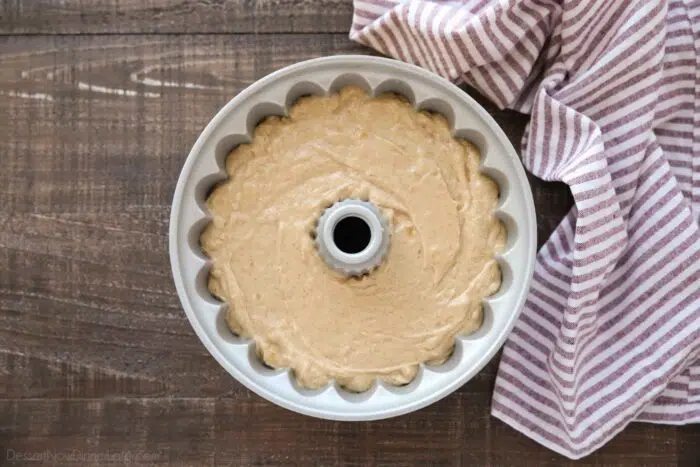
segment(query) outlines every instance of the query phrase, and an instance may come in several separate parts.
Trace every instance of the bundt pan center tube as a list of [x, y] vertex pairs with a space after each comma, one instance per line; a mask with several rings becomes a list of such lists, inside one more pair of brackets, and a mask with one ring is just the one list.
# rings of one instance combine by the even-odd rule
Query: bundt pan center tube
[[[176, 289], [190, 323], [207, 349], [232, 376], [262, 397], [291, 410], [317, 417], [340, 420], [369, 420], [391, 417], [419, 409], [449, 394], [471, 378], [488, 363], [504, 342], [524, 302], [533, 271], [536, 248], [536, 226], [533, 200], [523, 168], [507, 137], [483, 108], [453, 84], [423, 69], [390, 59], [360, 56], [333, 56], [299, 63], [273, 73], [251, 85], [226, 105], [205, 128], [187, 158], [176, 187], [170, 219], [170, 257]], [[417, 366], [417, 372], [407, 385], [395, 386], [378, 379], [361, 392], [347, 391], [339, 380], [314, 389], [302, 387], [288, 368], [270, 368], [263, 360], [253, 340], [231, 332], [227, 323], [228, 305], [213, 297], [208, 288], [212, 259], [203, 253], [199, 238], [214, 219], [206, 201], [213, 188], [227, 180], [226, 159], [231, 150], [252, 141], [257, 124], [269, 116], [286, 116], [303, 95], [330, 96], [349, 86], [362, 89], [367, 95], [375, 97], [389, 93], [400, 94], [416, 110], [426, 110], [443, 116], [453, 138], [470, 141], [480, 152], [480, 165], [473, 168], [498, 184], [499, 199], [493, 213], [506, 229], [505, 245], [495, 257], [502, 276], [500, 290], [483, 301], [483, 322], [477, 332], [456, 336], [452, 353], [446, 362], [426, 362]], [[353, 195], [334, 199], [319, 212], [314, 225], [309, 225], [308, 239], [319, 264], [351, 281], [382, 273], [392, 254], [393, 211], [377, 205], [374, 198]]]
[[318, 251], [326, 264], [334, 270], [347, 276], [359, 276], [369, 273], [379, 265], [386, 255], [389, 245], [389, 231], [386, 221], [376, 206], [372, 203], [360, 200], [349, 199], [335, 203], [324, 211], [318, 222], [316, 230], [316, 243]]

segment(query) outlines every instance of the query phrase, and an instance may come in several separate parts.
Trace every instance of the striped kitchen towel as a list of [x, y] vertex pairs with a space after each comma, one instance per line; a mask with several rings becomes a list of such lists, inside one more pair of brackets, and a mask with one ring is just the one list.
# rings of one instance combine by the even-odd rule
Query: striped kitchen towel
[[580, 458], [597, 449], [632, 421], [680, 424], [700, 421], [700, 120], [700, 0], [621, 0], [476, 0], [442, 2], [430, 1], [356, 0], [350, 37], [385, 54], [422, 66], [451, 80], [472, 85], [499, 105], [532, 115], [522, 145], [522, 158], [526, 168], [541, 179], [567, 182], [576, 204], [539, 252], [533, 283], [525, 308], [504, 349], [492, 404], [492, 414], [544, 445], [571, 458]]

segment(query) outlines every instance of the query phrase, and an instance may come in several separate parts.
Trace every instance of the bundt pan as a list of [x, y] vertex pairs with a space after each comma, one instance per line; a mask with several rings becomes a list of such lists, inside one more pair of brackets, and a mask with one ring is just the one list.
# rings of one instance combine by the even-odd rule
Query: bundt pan
[[[259, 395], [283, 407], [311, 416], [339, 420], [368, 420], [392, 417], [419, 409], [446, 396], [464, 384], [485, 366], [503, 344], [523, 305], [533, 272], [536, 247], [536, 227], [534, 205], [527, 178], [516, 153], [506, 136], [486, 111], [458, 87], [440, 77], [418, 67], [390, 59], [362, 56], [333, 56], [301, 62], [273, 73], [254, 83], [231, 100], [210, 122], [199, 137], [186, 160], [177, 184], [172, 205], [169, 236], [171, 265], [178, 294], [190, 323], [207, 349], [232, 376]], [[224, 162], [230, 151], [240, 143], [250, 142], [256, 124], [268, 115], [285, 115], [290, 107], [299, 97], [310, 94], [326, 95], [337, 91], [347, 85], [361, 86], [372, 96], [391, 91], [405, 97], [418, 109], [440, 113], [447, 118], [456, 137], [468, 139], [480, 149], [482, 158], [481, 170], [497, 182], [500, 190], [500, 201], [495, 214], [504, 222], [507, 232], [506, 248], [497, 258], [502, 272], [502, 284], [499, 291], [484, 302], [484, 320], [480, 329], [471, 335], [458, 337], [451, 357], [440, 366], [421, 365], [417, 377], [405, 386], [393, 386], [377, 381], [370, 390], [360, 393], [348, 392], [334, 382], [319, 390], [301, 389], [288, 369], [269, 369], [257, 356], [253, 342], [233, 335], [225, 323], [226, 305], [213, 298], [206, 285], [211, 262], [202, 252], [199, 243], [200, 234], [210, 220], [205, 198], [214, 185], [226, 177]]]

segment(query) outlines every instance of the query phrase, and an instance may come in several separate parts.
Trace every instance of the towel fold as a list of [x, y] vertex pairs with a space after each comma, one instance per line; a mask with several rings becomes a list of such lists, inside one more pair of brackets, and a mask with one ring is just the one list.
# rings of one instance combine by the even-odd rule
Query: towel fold
[[539, 252], [529, 298], [503, 352], [492, 402], [492, 414], [544, 445], [571, 458], [582, 458], [605, 443], [632, 421], [684, 424], [700, 420], [700, 1], [554, 0], [479, 0], [446, 2], [378, 0], [356, 1], [350, 38], [386, 54], [431, 70], [447, 79], [472, 85], [502, 108], [511, 108], [532, 115], [522, 143], [522, 159], [526, 168], [541, 179], [568, 183], [576, 204]]

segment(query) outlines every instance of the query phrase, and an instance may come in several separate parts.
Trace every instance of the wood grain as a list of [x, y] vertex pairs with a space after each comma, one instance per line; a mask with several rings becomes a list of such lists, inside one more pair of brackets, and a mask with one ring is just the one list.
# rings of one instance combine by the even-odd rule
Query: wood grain
[[[245, 394], [235, 398], [161, 398], [29, 400], [0, 401], [0, 415], [12, 428], [2, 427], [4, 445], [15, 452], [30, 453], [128, 453], [134, 457], [147, 457], [157, 464], [174, 463], [180, 465], [349, 465], [358, 466], [449, 465], [504, 466], [523, 465], [542, 466], [616, 465], [645, 466], [698, 465], [691, 462], [681, 462], [684, 448], [674, 437], [669, 437], [667, 427], [634, 424], [597, 454], [579, 462], [567, 461], [491, 418], [486, 405], [475, 403], [474, 398], [452, 396], [418, 412], [390, 420], [362, 423], [350, 423], [323, 421], [284, 411], [255, 396]], [[67, 465], [85, 465], [82, 461]]]
[[348, 33], [351, 24], [352, 2], [344, 0], [107, 0], [94, 0], [90, 2], [83, 0], [0, 0], [0, 34], [134, 34], [155, 33], [198, 34], [207, 33], [226, 34], [249, 33]]
[[[211, 358], [192, 331], [174, 293], [167, 254], [167, 226], [170, 202], [177, 175], [195, 138], [214, 113], [242, 88], [267, 73], [297, 61], [322, 55], [370, 52], [348, 41], [346, 34], [192, 35], [51, 35], [21, 36], [10, 33], [0, 39], [0, 296], [0, 465], [22, 454], [40, 457], [36, 465], [97, 465], [128, 460], [138, 464], [235, 465], [696, 465], [700, 455], [700, 430], [696, 427], [667, 427], [633, 423], [611, 443], [582, 462], [572, 463], [531, 441], [489, 415], [490, 398], [498, 359], [456, 393], [421, 411], [394, 419], [367, 423], [338, 423], [303, 417], [270, 404], [239, 385]], [[567, 187], [531, 179], [538, 213], [538, 233], [541, 244], [572, 205]], [[134, 31], [144, 27], [148, 15], [137, 8], [140, 1], [103, 1], [83, 10], [89, 18], [108, 8], [132, 10]], [[497, 110], [478, 96], [517, 146], [527, 121], [526, 116]], [[66, 1], [54, 4], [58, 32], [80, 25], [66, 6], [83, 3]], [[4, 0], [2, 11], [32, 11], [34, 3]], [[319, 22], [319, 31], [335, 27], [332, 19]], [[28, 28], [19, 20], [11, 20], [17, 29]], [[162, 3], [145, 1], [146, 10]], [[178, 5], [207, 2], [169, 2]]]

